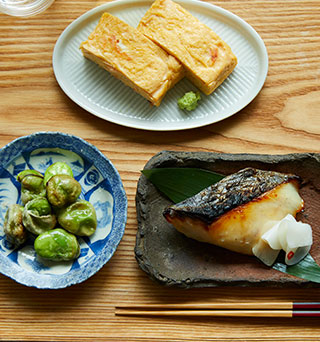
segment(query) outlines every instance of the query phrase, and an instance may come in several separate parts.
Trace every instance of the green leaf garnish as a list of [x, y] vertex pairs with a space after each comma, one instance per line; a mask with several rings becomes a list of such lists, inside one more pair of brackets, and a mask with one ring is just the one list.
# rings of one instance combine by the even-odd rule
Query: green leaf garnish
[[287, 265], [283, 263], [278, 262], [273, 265], [272, 268], [279, 271], [307, 280], [317, 283], [320, 283], [320, 267], [314, 260], [310, 254], [309, 253], [306, 257], [297, 264], [290, 266]]
[[192, 168], [153, 168], [155, 169], [143, 170], [142, 172], [156, 187], [160, 191], [175, 203], [177, 203], [196, 194], [205, 188], [221, 180], [224, 176], [220, 174], [202, 169]]
[[[143, 170], [142, 172], [154, 185], [162, 193], [175, 203], [180, 202], [194, 195], [209, 186], [221, 180], [225, 176], [214, 172], [197, 168], [153, 168], [155, 169]], [[272, 268], [283, 273], [295, 276], [302, 279], [317, 283], [320, 283], [320, 267], [314, 260], [309, 253], [305, 258], [295, 265], [291, 266], [286, 265], [285, 263], [277, 262], [272, 266]]]

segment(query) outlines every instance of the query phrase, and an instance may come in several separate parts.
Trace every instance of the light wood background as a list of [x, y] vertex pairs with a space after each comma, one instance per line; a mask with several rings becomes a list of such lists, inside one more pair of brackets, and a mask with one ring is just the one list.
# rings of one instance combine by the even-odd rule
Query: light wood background
[[261, 92], [253, 102], [236, 115], [219, 123], [193, 130], [174, 132], [149, 132], [122, 127], [97, 118], [74, 104], [60, 89], [53, 74], [51, 59], [55, 42], [66, 26], [83, 13], [102, 3], [102, 1], [74, 0], [57, 0], [45, 13], [26, 19], [20, 19], [0, 14], [0, 148], [19, 136], [45, 130], [65, 132], [79, 136], [98, 147], [113, 163], [120, 172], [128, 198], [128, 219], [124, 236], [114, 256], [97, 274], [83, 283], [65, 289], [48, 291], [25, 287], [4, 276], [0, 275], [0, 340], [75, 341], [298, 341], [318, 341], [320, 334], [319, 319], [228, 318], [134, 318], [113, 316], [115, 304], [144, 303], [268, 301], [320, 301], [320, 289], [222, 288], [184, 290], [163, 287], [151, 281], [138, 267], [134, 257], [134, 248], [137, 225], [135, 207], [135, 193], [140, 171], [148, 160], [160, 150], [266, 153], [282, 154], [292, 152], [319, 152], [320, 124], [320, 0], [227, 0], [207, 1], [231, 11], [252, 25], [264, 40], [269, 54], [269, 70], [266, 82]]

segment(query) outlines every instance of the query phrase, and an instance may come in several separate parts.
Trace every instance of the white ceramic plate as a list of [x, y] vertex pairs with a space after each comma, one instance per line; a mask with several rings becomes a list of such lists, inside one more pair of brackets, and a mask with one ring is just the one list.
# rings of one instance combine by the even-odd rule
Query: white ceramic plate
[[108, 121], [130, 127], [149, 130], [166, 131], [195, 128], [220, 121], [238, 112], [254, 99], [263, 86], [268, 71], [268, 58], [265, 46], [261, 38], [253, 28], [239, 17], [219, 7], [196, 0], [175, 0], [202, 22], [213, 29], [220, 37], [228, 43], [238, 59], [238, 64], [235, 69], [225, 82], [213, 93], [209, 96], [202, 95], [202, 99], [196, 110], [189, 112], [178, 109], [177, 101], [186, 91], [197, 90], [188, 80], [184, 79], [168, 92], [159, 107], [151, 106], [149, 102], [131, 89], [92, 62], [84, 58], [79, 48], [81, 42], [85, 40], [94, 29], [103, 13], [108, 12], [118, 17], [132, 26], [136, 27], [140, 20], [151, 5], [154, 0], [121, 0], [104, 4], [89, 11], [74, 21], [66, 28], [57, 41], [53, 54], [53, 67], [56, 78], [63, 91], [75, 102], [84, 109], [97, 116]]

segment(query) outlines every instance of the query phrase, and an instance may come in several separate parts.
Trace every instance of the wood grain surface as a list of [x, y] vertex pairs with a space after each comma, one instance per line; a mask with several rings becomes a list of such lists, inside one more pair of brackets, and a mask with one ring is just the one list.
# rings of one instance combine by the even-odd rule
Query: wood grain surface
[[23, 341], [202, 341], [318, 341], [320, 334], [319, 318], [232, 318], [126, 317], [114, 315], [115, 306], [120, 304], [237, 302], [242, 301], [320, 301], [320, 289], [239, 288], [235, 287], [185, 290], [163, 287], [153, 282], [138, 268], [134, 255], [134, 248], [137, 226], [135, 206], [135, 193], [140, 171], [151, 157], [160, 150], [265, 153], [283, 154], [293, 152], [319, 152], [320, 124], [320, 8], [318, 0], [227, 0], [207, 1], [231, 11], [252, 25], [265, 42], [269, 56], [269, 71], [264, 87], [255, 100], [233, 117], [215, 124], [192, 130], [173, 132], [151, 132], [122, 127], [97, 118], [79, 107], [66, 96], [56, 82], [52, 68], [52, 54], [55, 43], [62, 31], [77, 17], [103, 2], [83, 0], [57, 0], [47, 11], [34, 17], [23, 19], [0, 14], [0, 101], [1, 105], [0, 148], [18, 137], [39, 131], [59, 131], [77, 135], [98, 147], [113, 163], [120, 172], [128, 198], [128, 219], [124, 236], [114, 256], [98, 273], [83, 283], [61, 290], [39, 290], [23, 286], [4, 276], [0, 275], [0, 340]]

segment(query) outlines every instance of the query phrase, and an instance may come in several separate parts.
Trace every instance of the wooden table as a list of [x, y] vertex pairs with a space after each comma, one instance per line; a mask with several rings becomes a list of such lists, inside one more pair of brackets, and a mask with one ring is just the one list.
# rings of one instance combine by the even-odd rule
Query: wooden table
[[58, 0], [44, 13], [26, 20], [0, 14], [0, 75], [1, 109], [0, 142], [1, 147], [18, 137], [34, 132], [47, 130], [65, 132], [79, 136], [98, 147], [114, 164], [120, 172], [128, 198], [128, 219], [124, 236], [114, 256], [98, 273], [83, 283], [59, 290], [39, 290], [23, 286], [4, 276], [0, 276], [0, 340], [75, 341], [267, 341], [319, 341], [320, 331], [319, 319], [313, 318], [294, 319], [276, 318], [135, 318], [114, 316], [114, 307], [118, 304], [143, 303], [207, 302], [270, 301], [320, 301], [320, 289], [231, 288], [216, 288], [185, 290], [163, 287], [153, 282], [139, 269], [134, 256], [135, 237], [137, 228], [135, 205], [135, 193], [140, 171], [151, 157], [160, 150], [266, 153], [283, 154], [293, 152], [319, 152], [320, 124], [320, 8], [318, 0], [258, 0], [208, 1], [231, 11], [252, 25], [264, 40], [269, 54], [269, 71], [265, 85], [254, 101], [236, 115], [224, 121], [201, 128], [176, 132], [152, 132], [126, 128], [100, 119], [90, 114], [71, 101], [58, 86], [53, 73], [51, 59], [55, 42], [66, 26], [82, 14], [103, 2], [83, 0]]

